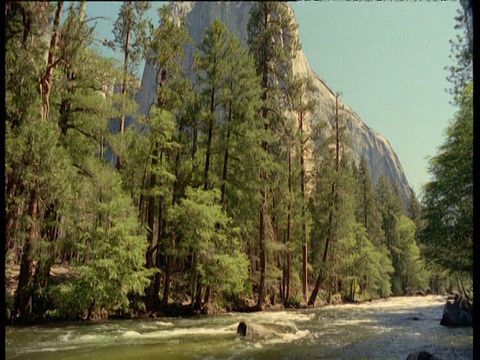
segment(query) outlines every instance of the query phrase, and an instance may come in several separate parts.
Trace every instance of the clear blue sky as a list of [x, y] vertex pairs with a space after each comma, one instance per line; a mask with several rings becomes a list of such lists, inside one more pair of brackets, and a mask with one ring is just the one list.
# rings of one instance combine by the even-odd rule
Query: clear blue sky
[[[461, 7], [458, 1], [423, 1], [350, 2], [342, 1], [309, 1], [291, 2], [299, 25], [301, 43], [311, 67], [335, 92], [343, 92], [342, 100], [353, 109], [367, 125], [385, 137], [391, 144], [398, 156], [411, 186], [419, 196], [423, 187], [430, 179], [427, 169], [428, 159], [437, 154], [437, 149], [444, 141], [444, 131], [456, 110], [450, 103], [451, 97], [444, 89], [451, 87], [446, 78], [449, 73], [443, 68], [451, 64], [449, 40], [454, 38], [458, 32], [454, 30], [456, 11]], [[121, 2], [89, 2], [87, 6], [88, 17], [105, 16], [107, 20], [97, 20], [97, 37], [112, 39], [112, 30]], [[152, 7], [160, 6], [166, 2], [154, 2]], [[152, 16], [156, 20], [156, 13], [152, 11]]]

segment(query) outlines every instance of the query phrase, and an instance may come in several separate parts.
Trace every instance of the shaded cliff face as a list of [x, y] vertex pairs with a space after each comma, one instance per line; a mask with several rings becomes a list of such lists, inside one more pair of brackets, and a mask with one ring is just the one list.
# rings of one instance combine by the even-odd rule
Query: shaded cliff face
[[[351, 141], [351, 148], [350, 153], [357, 164], [360, 160], [362, 153], [367, 158], [372, 179], [375, 185], [380, 175], [385, 174], [391, 182], [397, 181], [400, 186], [405, 205], [407, 204], [412, 190], [409, 185], [399, 160], [389, 142], [382, 136], [366, 125], [350, 107], [339, 100], [339, 106], [344, 109], [340, 112], [343, 120], [347, 120]], [[185, 16], [189, 34], [195, 44], [199, 44], [203, 39], [206, 28], [216, 19], [223, 21], [231, 31], [246, 43], [249, 12], [254, 2], [177, 2], [172, 4], [172, 14], [175, 19]], [[316, 91], [309, 95], [316, 99], [318, 104], [315, 115], [307, 118], [306, 122], [327, 121], [326, 133], [330, 132], [335, 106], [335, 95], [325, 82], [311, 69], [303, 51], [299, 51], [292, 63], [293, 71], [295, 75], [311, 77]], [[141, 87], [137, 95], [140, 114], [146, 114], [155, 96], [155, 79], [153, 66], [147, 63], [144, 70]], [[187, 67], [191, 65], [194, 49], [187, 46], [186, 51]], [[291, 15], [295, 15], [290, 7]], [[311, 127], [307, 124], [307, 131]]]

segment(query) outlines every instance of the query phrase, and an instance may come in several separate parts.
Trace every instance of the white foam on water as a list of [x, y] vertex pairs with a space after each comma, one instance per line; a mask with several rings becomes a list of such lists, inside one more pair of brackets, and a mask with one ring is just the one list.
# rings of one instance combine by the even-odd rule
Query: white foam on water
[[234, 330], [236, 333], [237, 328], [239, 323], [237, 322], [234, 323], [225, 327], [224, 329], [232, 331], [230, 330]]
[[94, 334], [87, 334], [85, 335], [81, 335], [78, 337], [77, 338], [78, 341], [85, 342], [95, 341], [104, 340], [105, 338], [105, 336]]
[[287, 333], [277, 334], [280, 336], [273, 338], [272, 338], [266, 341], [266, 344], [271, 344], [288, 343], [302, 339], [310, 335], [312, 333], [308, 330], [300, 330], [295, 333]]
[[154, 324], [158, 326], [173, 326], [175, 325], [171, 322], [155, 321]]
[[271, 323], [286, 322], [290, 323], [301, 322], [307, 322], [313, 320], [315, 317], [315, 313], [311, 313], [307, 314], [294, 311], [277, 311], [273, 312], [268, 312], [256, 313], [251, 317], [254, 317], [256, 322], [264, 322]]
[[441, 306], [445, 304], [446, 297], [441, 295], [428, 295], [423, 297], [415, 296], [405, 296], [391, 297], [384, 299], [379, 299], [368, 302], [357, 304], [328, 305], [322, 308], [325, 309], [334, 309], [338, 310], [345, 309], [367, 309], [372, 308], [376, 310], [383, 309], [391, 309], [395, 311], [402, 311], [402, 309], [421, 308], [429, 308], [433, 305]]
[[178, 328], [170, 330], [159, 330], [151, 332], [140, 333], [133, 331], [128, 331], [123, 334], [122, 337], [131, 337], [147, 339], [157, 339], [176, 338], [187, 337], [197, 335], [212, 335], [210, 336], [233, 334], [230, 325], [229, 327], [217, 328], [198, 327], [196, 328]]
[[158, 329], [158, 326], [152, 325], [140, 324], [140, 327], [143, 329]]
[[174, 324], [170, 322], [154, 321], [153, 322], [143, 323], [140, 324], [140, 327], [144, 329], [156, 329], [164, 327], [169, 327], [174, 326]]
[[72, 336], [73, 331], [69, 331], [65, 334], [63, 334], [58, 337], [59, 340], [63, 342], [70, 341]]
[[79, 346], [66, 346], [62, 345], [58, 347], [55, 347], [39, 348], [33, 349], [21, 349], [21, 350], [16, 353], [18, 354], [24, 354], [38, 352], [54, 352], [59, 351], [77, 349], [81, 347]]
[[357, 318], [359, 319], [338, 319], [332, 320], [331, 326], [332, 325], [338, 326], [337, 325], [343, 326], [346, 325], [356, 325], [373, 323], [374, 322], [373, 319], [369, 319], [367, 318], [363, 319]]
[[125, 332], [120, 336], [130, 338], [134, 337], [138, 337], [142, 335], [138, 332], [134, 331], [127, 331]]
[[89, 334], [79, 335], [75, 336], [71, 334], [60, 335], [59, 338], [63, 343], [72, 344], [80, 344], [78, 343], [85, 344], [92, 343], [96, 345], [101, 344], [107, 344], [109, 340], [113, 339], [118, 336], [105, 335], [104, 333], [101, 334]]

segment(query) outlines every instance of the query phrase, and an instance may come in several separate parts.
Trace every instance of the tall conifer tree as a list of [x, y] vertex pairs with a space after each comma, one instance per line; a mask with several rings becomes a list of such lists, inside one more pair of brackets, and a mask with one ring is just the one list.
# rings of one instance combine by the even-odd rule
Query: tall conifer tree
[[[296, 27], [285, 3], [277, 2], [257, 2], [252, 8], [248, 25], [248, 44], [255, 61], [257, 73], [261, 78], [261, 84], [263, 91], [261, 98], [263, 103], [260, 111], [264, 128], [273, 135], [277, 128], [276, 124], [282, 117], [281, 103], [283, 98], [282, 87], [286, 82], [286, 78], [291, 71], [291, 60], [295, 55], [299, 45], [298, 40], [295, 35]], [[258, 288], [259, 295], [256, 307], [261, 310], [264, 301], [266, 286], [267, 262], [267, 242], [272, 241], [271, 217], [269, 213], [268, 191], [267, 184], [271, 179], [271, 169], [265, 167], [261, 169], [260, 180], [264, 184], [261, 191], [262, 201], [260, 206], [259, 227], [260, 271], [260, 276]], [[262, 147], [267, 155], [270, 151], [271, 139], [267, 137], [262, 142]]]
[[[148, 10], [150, 9], [151, 3], [144, 1], [133, 1], [129, 0], [123, 2], [113, 30], [114, 38], [113, 42], [105, 42], [108, 46], [116, 50], [120, 50], [124, 57], [123, 62], [123, 67], [121, 91], [122, 96], [121, 103], [121, 112], [118, 133], [123, 134], [125, 130], [126, 122], [126, 117], [128, 113], [126, 104], [131, 96], [126, 93], [133, 94], [136, 90], [132, 83], [132, 73], [141, 60], [145, 58], [145, 51], [147, 39], [147, 32], [149, 24], [149, 20], [146, 16]], [[121, 154], [117, 154], [117, 161], [116, 166], [119, 171], [121, 168], [121, 162], [122, 158]]]

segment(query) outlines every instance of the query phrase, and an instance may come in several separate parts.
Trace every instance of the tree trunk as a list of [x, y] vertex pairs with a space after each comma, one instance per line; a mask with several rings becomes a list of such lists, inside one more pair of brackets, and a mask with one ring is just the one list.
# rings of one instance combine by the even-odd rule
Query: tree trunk
[[207, 144], [205, 160], [204, 179], [204, 190], [207, 190], [209, 185], [209, 175], [211, 156], [211, 150], [213, 134], [213, 130], [215, 117], [214, 115], [215, 107], [215, 88], [211, 89], [210, 107], [209, 122], [208, 127], [208, 131]]
[[201, 281], [202, 279], [202, 277], [199, 273], [197, 276], [196, 289], [196, 291], [194, 305], [193, 310], [196, 311], [200, 311], [202, 307], [202, 294], [203, 286]]
[[64, 1], [58, 1], [54, 21], [52, 38], [51, 39], [50, 46], [47, 63], [47, 68], [45, 73], [40, 81], [40, 91], [42, 102], [42, 107], [41, 116], [44, 120], [48, 118], [50, 109], [49, 100], [51, 89], [54, 68], [57, 64], [57, 60], [55, 54], [55, 50], [57, 46], [59, 38], [59, 30], [63, 9]]
[[351, 282], [350, 297], [350, 301], [353, 302], [355, 301], [356, 283], [354, 279], [353, 278]]
[[276, 303], [276, 295], [275, 288], [273, 285], [270, 290], [270, 303], [271, 305], [275, 305]]
[[[195, 158], [198, 147], [198, 120], [196, 116], [195, 116], [193, 120], [192, 131], [192, 140], [191, 157], [192, 163], [195, 164]], [[195, 171], [196, 167], [194, 164], [194, 169]]]
[[[61, 103], [60, 114], [60, 130], [63, 136], [66, 136], [68, 131], [68, 119], [70, 114], [71, 108], [71, 95], [69, 97], [62, 99]], [[67, 85], [67, 90], [70, 95], [75, 92], [75, 87], [74, 82], [76, 78], [76, 73], [74, 69], [74, 64], [70, 63], [65, 66]], [[80, 22], [83, 24], [86, 11], [86, 1], [82, 0], [79, 9], [79, 14]], [[103, 155], [101, 158], [103, 159]]]
[[286, 289], [286, 297], [287, 301], [290, 301], [291, 293], [291, 263], [292, 257], [290, 248], [288, 248], [287, 257], [287, 270]]
[[[228, 166], [229, 153], [228, 149], [230, 137], [230, 130], [231, 129], [227, 128], [227, 139], [225, 151], [224, 156], [224, 160], [222, 176], [221, 197], [221, 203], [225, 205], [226, 180], [227, 182]], [[230, 100], [229, 105], [228, 116], [226, 126], [228, 127], [231, 122], [232, 118], [232, 103]]]
[[[321, 269], [317, 278], [314, 289], [313, 290], [308, 301], [308, 305], [314, 305], [317, 296], [322, 284], [324, 279], [324, 275], [322, 269]], [[323, 264], [325, 264], [328, 256], [328, 253], [330, 241], [331, 229], [332, 217], [333, 217], [331, 212], [330, 211], [329, 218], [329, 224], [327, 238], [325, 244], [324, 251], [322, 259]]]
[[[258, 293], [259, 291], [256, 307], [257, 310], [262, 310], [264, 300], [265, 292], [265, 281], [267, 265], [267, 254], [266, 243], [267, 229], [266, 225], [267, 209], [267, 191], [265, 187], [261, 190], [262, 202], [260, 208], [259, 231], [260, 260], [260, 279]], [[267, 142], [263, 140], [262, 145], [263, 150], [267, 153], [269, 152], [269, 147]], [[261, 175], [262, 179], [265, 183], [268, 177], [265, 170], [262, 170]], [[267, 120], [268, 111], [265, 107], [263, 110], [263, 118]], [[265, 124], [265, 129], [269, 128], [268, 124]], [[266, 101], [267, 94], [265, 92], [264, 96]]]
[[[262, 310], [265, 294], [265, 282], [267, 267], [267, 251], [266, 246], [267, 228], [266, 224], [267, 216], [267, 190], [265, 184], [261, 191], [262, 202], [260, 207], [259, 226], [260, 267], [260, 279], [258, 289], [258, 300], [256, 306], [255, 305], [256, 310]], [[262, 71], [262, 88], [264, 89], [261, 98], [264, 103], [267, 101], [269, 88], [268, 78], [269, 72], [269, 64], [265, 56], [265, 59], [261, 65]], [[268, 3], [261, 4], [265, 7], [263, 22], [264, 29], [268, 28], [270, 16]], [[262, 116], [265, 122], [264, 126], [265, 130], [269, 130], [269, 125], [267, 121], [269, 109], [263, 105], [262, 112]], [[268, 177], [266, 170], [262, 170], [260, 175], [262, 182], [267, 183]], [[269, 150], [268, 142], [264, 140], [262, 143], [263, 150], [268, 154]], [[263, 51], [267, 52], [268, 44], [265, 44]], [[269, 42], [266, 38], [265, 42]]]
[[169, 296], [170, 290], [170, 284], [171, 264], [171, 258], [170, 256], [166, 256], [166, 265], [164, 283], [163, 299], [162, 302], [164, 306], [168, 305]]
[[263, 188], [262, 193], [262, 204], [260, 210], [260, 225], [259, 234], [260, 256], [260, 280], [258, 288], [258, 300], [256, 306], [257, 311], [262, 309], [265, 295], [265, 282], [267, 262], [266, 245], [266, 215], [267, 197], [266, 192]]
[[314, 305], [319, 291], [322, 285], [324, 278], [323, 272], [324, 271], [320, 270], [313, 290], [308, 301], [308, 305], [314, 306], [312, 305]]
[[[304, 301], [308, 300], [307, 299], [308, 285], [308, 244], [306, 224], [306, 218], [305, 220], [306, 212], [305, 205], [306, 197], [306, 188], [304, 156], [304, 151], [303, 136], [301, 138], [300, 160], [301, 170], [301, 183], [302, 205], [302, 292]], [[303, 112], [301, 110], [298, 117], [300, 134], [303, 135]]]
[[[156, 267], [156, 258], [154, 254], [158, 241], [159, 240], [155, 241], [154, 231], [155, 211], [155, 196], [149, 195], [148, 201], [147, 216], [147, 238], [149, 246], [146, 256], [146, 267], [150, 269]], [[154, 278], [146, 289], [146, 303], [147, 311], [152, 311], [154, 307], [155, 300], [154, 287]], [[153, 189], [156, 185], [156, 178], [155, 174], [151, 174], [150, 179], [150, 189]], [[158, 153], [156, 146], [153, 152], [152, 166], [156, 166], [157, 161], [156, 157]]]
[[[123, 69], [122, 90], [122, 100], [123, 104], [122, 113], [119, 126], [119, 133], [123, 135], [125, 128], [125, 114], [124, 110], [125, 106], [125, 95], [127, 92], [127, 81], [129, 60], [130, 50], [131, 26], [130, 19], [126, 19], [128, 23], [126, 27], [126, 36], [124, 48], [124, 65]], [[116, 167], [119, 172], [121, 170], [122, 162], [121, 156], [117, 156], [117, 160]], [[132, 7], [133, 1], [129, 1], [129, 6]]]
[[84, 22], [86, 13], [86, 7], [87, 3], [86, 0], [81, 0], [79, 7], [79, 18], [82, 23]]
[[14, 234], [16, 229], [18, 229], [19, 220], [21, 215], [22, 210], [20, 205], [16, 203], [17, 195], [16, 195], [18, 187], [14, 179], [14, 175], [9, 175], [6, 182], [5, 201], [6, 205], [5, 224], [5, 256], [9, 249], [13, 249], [17, 247], [17, 240]]
[[332, 288], [331, 279], [328, 279], [330, 280], [326, 283], [328, 284], [327, 287], [327, 303], [330, 304], [331, 302]]
[[205, 292], [204, 303], [205, 305], [209, 303], [210, 298], [211, 294], [211, 287], [209, 284], [206, 288]]
[[[336, 178], [331, 185], [332, 202], [330, 206], [329, 218], [328, 223], [327, 234], [322, 261], [325, 265], [328, 255], [328, 251], [332, 236], [333, 210], [333, 206], [337, 206], [336, 205], [338, 201], [338, 196], [336, 184]], [[335, 162], [335, 173], [338, 174], [339, 170], [339, 144], [339, 137], [338, 114], [338, 99], [339, 95], [336, 95], [335, 120], [335, 149], [336, 153]], [[324, 275], [320, 269], [315, 286], [314, 290], [312, 292], [307, 305], [314, 305], [317, 296], [321, 286], [324, 279]], [[329, 283], [329, 290], [331, 287]]]
[[38, 209], [37, 191], [35, 189], [30, 192], [29, 216], [31, 217], [30, 234], [23, 248], [23, 252], [17, 289], [16, 293], [14, 313], [14, 317], [22, 321], [27, 319], [32, 313], [32, 295], [31, 290], [33, 271], [33, 247], [36, 237], [36, 224]]
[[[288, 204], [287, 227], [287, 237], [286, 241], [287, 251], [287, 260], [286, 283], [286, 298], [288, 302], [290, 295], [290, 260], [291, 256], [290, 252], [292, 224], [291, 223], [291, 205], [290, 200]], [[288, 180], [288, 185], [290, 197], [291, 198], [293, 184], [292, 177], [291, 154], [289, 150], [288, 157], [288, 169], [289, 173]]]
[[50, 270], [54, 262], [53, 258], [47, 258], [45, 261], [39, 260], [35, 268], [35, 271], [33, 276], [32, 293], [32, 314], [41, 314], [48, 310], [48, 307], [46, 295], [44, 291], [47, 288], [50, 277]]
[[159, 200], [158, 225], [157, 237], [156, 254], [151, 256], [155, 256], [155, 263], [154, 265], [158, 270], [151, 285], [152, 286], [153, 306], [155, 310], [159, 310], [159, 302], [160, 282], [161, 278], [160, 269], [160, 262], [159, 264], [160, 256], [160, 252], [159, 245], [162, 241], [163, 235], [163, 200], [161, 196]]

